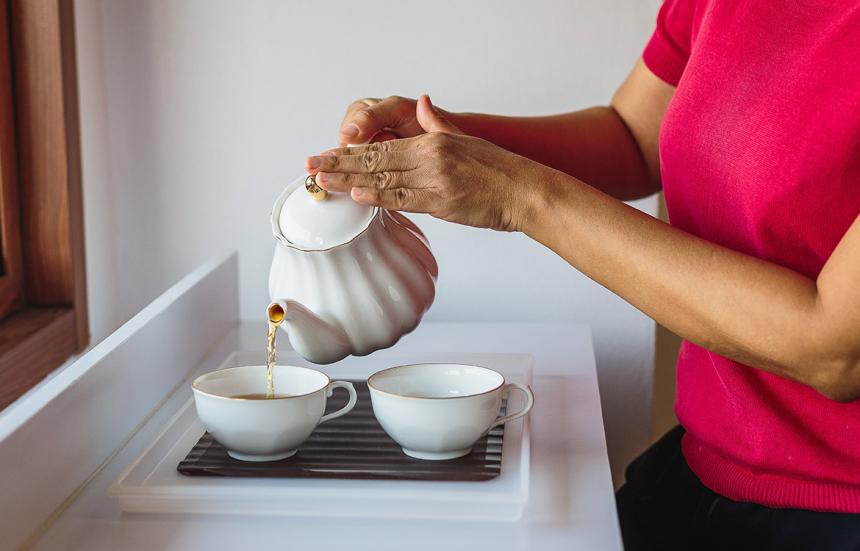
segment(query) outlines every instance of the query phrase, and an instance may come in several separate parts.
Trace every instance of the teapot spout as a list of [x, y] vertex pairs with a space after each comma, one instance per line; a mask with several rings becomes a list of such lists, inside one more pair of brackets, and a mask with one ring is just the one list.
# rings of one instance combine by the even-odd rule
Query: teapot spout
[[280, 299], [272, 302], [267, 309], [269, 320], [276, 323], [282, 322], [286, 327], [292, 347], [303, 357], [311, 362], [319, 364], [329, 364], [344, 358], [352, 352], [352, 346], [346, 333], [338, 326], [325, 321], [299, 302], [286, 299]]

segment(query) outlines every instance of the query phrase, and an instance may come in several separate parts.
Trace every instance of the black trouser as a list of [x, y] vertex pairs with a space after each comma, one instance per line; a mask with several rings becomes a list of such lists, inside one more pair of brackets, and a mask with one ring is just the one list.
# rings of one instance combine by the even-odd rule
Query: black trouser
[[692, 551], [707, 550], [802, 550], [807, 551], [860, 550], [860, 515], [817, 512], [793, 509], [774, 509], [755, 504], [731, 501], [706, 488], [688, 467], [681, 451], [680, 443], [684, 430], [679, 426], [669, 432], [633, 462], [626, 471], [626, 481], [616, 496], [622, 534], [627, 551], [676, 550]]

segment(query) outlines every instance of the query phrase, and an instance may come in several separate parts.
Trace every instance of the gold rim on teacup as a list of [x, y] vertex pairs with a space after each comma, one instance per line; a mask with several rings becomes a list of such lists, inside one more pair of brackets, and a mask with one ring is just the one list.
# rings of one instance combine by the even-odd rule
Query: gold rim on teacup
[[[423, 362], [419, 363], [407, 364], [395, 366], [378, 371], [372, 374], [367, 380], [368, 388], [380, 393], [400, 398], [422, 400], [444, 400], [461, 399], [484, 395], [496, 391], [505, 386], [506, 382], [504, 375], [492, 369], [477, 365], [446, 362]], [[451, 396], [410, 396], [382, 390], [372, 385], [372, 380], [376, 377], [392, 370], [404, 368], [423, 366], [432, 365], [452, 367], [460, 367], [473, 368], [486, 371], [501, 377], [501, 383], [494, 388], [481, 392], [463, 395]]]
[[259, 366], [256, 365], [252, 366], [236, 366], [217, 370], [200, 375], [192, 383], [192, 389], [204, 395], [226, 400], [237, 401], [262, 402], [278, 400], [283, 400], [308, 396], [326, 388], [331, 383], [331, 379], [323, 372], [312, 369], [299, 366], [276, 365], [275, 368], [282, 367], [290, 367], [302, 369], [315, 372], [321, 374], [326, 380], [325, 384], [321, 387], [315, 390], [301, 394], [292, 394], [288, 396], [275, 396], [264, 400], [226, 396], [205, 391], [198, 387], [198, 382], [205, 377], [229, 371], [243, 369], [261, 367], [265, 372], [266, 366], [263, 365]]

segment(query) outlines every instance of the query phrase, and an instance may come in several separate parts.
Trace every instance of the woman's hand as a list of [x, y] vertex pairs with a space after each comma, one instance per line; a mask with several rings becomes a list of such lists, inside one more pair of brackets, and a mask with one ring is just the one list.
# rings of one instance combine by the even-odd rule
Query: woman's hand
[[522, 230], [536, 186], [524, 185], [525, 181], [538, 181], [548, 169], [484, 140], [464, 135], [433, 106], [427, 96], [421, 96], [416, 105], [416, 121], [425, 133], [414, 137], [332, 150], [306, 160], [306, 169], [315, 176], [319, 186], [331, 191], [349, 191], [354, 201], [400, 211], [428, 213], [438, 218], [466, 225], [506, 231]]
[[339, 145], [372, 143], [394, 139], [413, 137], [424, 133], [425, 131], [418, 122], [416, 116], [416, 100], [397, 96], [391, 96], [384, 99], [372, 98], [366, 98], [355, 101], [348, 107], [342, 123], [338, 138]]

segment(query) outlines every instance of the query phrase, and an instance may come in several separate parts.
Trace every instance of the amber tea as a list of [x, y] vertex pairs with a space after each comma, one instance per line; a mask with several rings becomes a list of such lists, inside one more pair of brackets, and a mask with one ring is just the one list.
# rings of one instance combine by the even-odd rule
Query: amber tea
[[281, 305], [274, 303], [267, 308], [268, 327], [267, 350], [267, 389], [266, 398], [276, 398], [275, 394], [273, 374], [276, 361], [276, 340], [278, 327], [285, 317], [285, 312]]
[[275, 394], [269, 397], [268, 393], [252, 393], [248, 394], [244, 394], [232, 396], [230, 397], [234, 399], [253, 400], [258, 400], [277, 399], [286, 398], [290, 395], [282, 394]]

